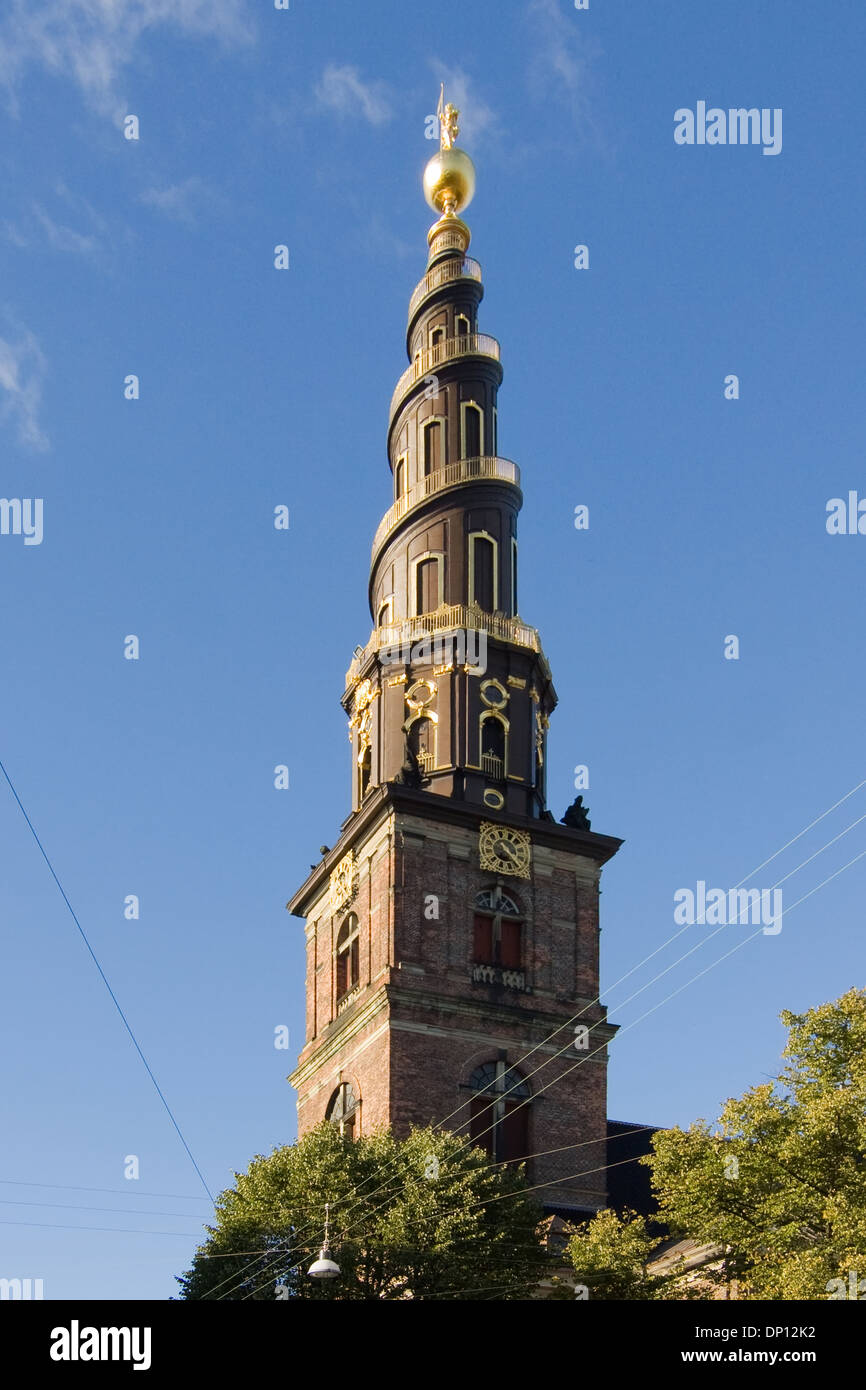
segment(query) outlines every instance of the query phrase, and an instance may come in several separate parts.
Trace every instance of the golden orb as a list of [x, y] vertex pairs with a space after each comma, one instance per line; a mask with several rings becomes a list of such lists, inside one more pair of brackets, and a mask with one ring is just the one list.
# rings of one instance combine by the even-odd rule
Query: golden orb
[[424, 171], [423, 184], [425, 197], [430, 207], [441, 214], [456, 214], [467, 207], [471, 201], [475, 190], [475, 169], [472, 161], [463, 150], [453, 147], [446, 150], [441, 149], [429, 161]]

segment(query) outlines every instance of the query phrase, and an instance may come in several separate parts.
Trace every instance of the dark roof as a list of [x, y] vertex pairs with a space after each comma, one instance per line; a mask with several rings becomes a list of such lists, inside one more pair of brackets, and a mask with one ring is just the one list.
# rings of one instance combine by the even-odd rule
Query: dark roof
[[639, 1158], [651, 1152], [652, 1138], [660, 1127], [609, 1120], [607, 1124], [608, 1205], [618, 1211], [629, 1209], [648, 1217], [656, 1214], [658, 1205], [652, 1194], [649, 1167], [638, 1162]]

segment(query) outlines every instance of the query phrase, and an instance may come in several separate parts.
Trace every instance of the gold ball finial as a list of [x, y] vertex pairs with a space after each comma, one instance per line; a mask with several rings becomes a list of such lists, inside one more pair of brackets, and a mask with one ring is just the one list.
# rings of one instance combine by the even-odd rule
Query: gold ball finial
[[441, 150], [431, 158], [424, 171], [423, 182], [425, 197], [430, 207], [442, 215], [449, 216], [456, 215], [468, 206], [472, 199], [475, 189], [475, 170], [471, 159], [460, 149], [453, 148], [446, 150]]
[[449, 103], [444, 103], [444, 82], [441, 87], [437, 111], [440, 127], [440, 150], [429, 161], [424, 171], [423, 186], [426, 200], [432, 209], [447, 217], [454, 217], [471, 202], [475, 189], [475, 170], [472, 161], [464, 151], [456, 148], [455, 143], [459, 130], [459, 110]]

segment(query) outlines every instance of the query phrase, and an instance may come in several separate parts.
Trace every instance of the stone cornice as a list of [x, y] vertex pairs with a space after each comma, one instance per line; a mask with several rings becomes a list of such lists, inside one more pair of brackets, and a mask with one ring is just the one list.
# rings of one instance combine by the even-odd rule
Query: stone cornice
[[476, 830], [481, 820], [495, 822], [527, 831], [532, 836], [533, 844], [593, 860], [601, 866], [610, 860], [624, 842], [618, 838], [571, 828], [551, 820], [494, 812], [489, 808], [387, 782], [369, 794], [360, 810], [350, 815], [343, 824], [340, 839], [306, 879], [287, 904], [287, 910], [295, 916], [306, 917], [310, 905], [321, 893], [328, 881], [331, 871], [347, 852], [361, 840], [367, 838], [380, 819], [394, 812], [405, 812], [433, 822]]

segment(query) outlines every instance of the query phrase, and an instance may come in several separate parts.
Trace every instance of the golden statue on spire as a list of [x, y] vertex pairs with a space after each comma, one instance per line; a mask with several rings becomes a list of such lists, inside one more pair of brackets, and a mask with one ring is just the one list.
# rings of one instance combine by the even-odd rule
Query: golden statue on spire
[[437, 113], [440, 129], [440, 149], [428, 162], [424, 172], [423, 187], [428, 204], [445, 219], [456, 219], [459, 212], [471, 202], [475, 187], [475, 169], [469, 156], [455, 144], [459, 132], [458, 119], [461, 112], [450, 103], [445, 103], [444, 83], [441, 83]]
[[440, 128], [440, 150], [450, 150], [456, 142], [459, 131], [458, 119], [460, 114], [459, 110], [449, 103], [445, 106], [444, 99], [444, 81], [440, 87], [440, 96], [437, 111]]

